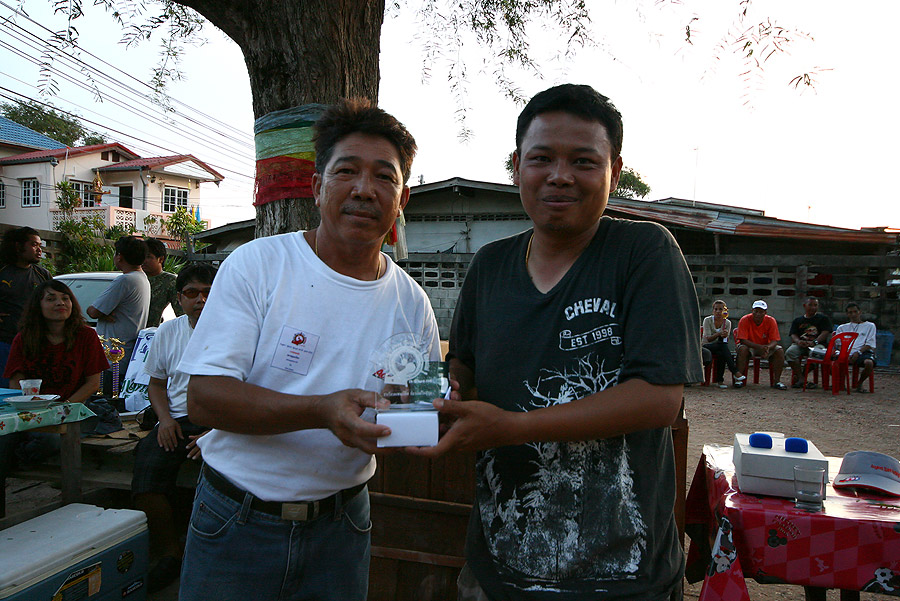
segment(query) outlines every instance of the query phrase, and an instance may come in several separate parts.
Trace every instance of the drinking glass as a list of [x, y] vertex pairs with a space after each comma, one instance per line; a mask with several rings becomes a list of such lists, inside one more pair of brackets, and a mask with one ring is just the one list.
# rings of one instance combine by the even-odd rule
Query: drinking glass
[[794, 485], [796, 501], [795, 507], [801, 509], [812, 512], [822, 511], [825, 495], [825, 468], [810, 468], [794, 466], [793, 470], [794, 474]]
[[23, 395], [36, 395], [40, 394], [40, 388], [42, 383], [42, 379], [24, 379], [20, 381], [20, 387], [22, 391]]

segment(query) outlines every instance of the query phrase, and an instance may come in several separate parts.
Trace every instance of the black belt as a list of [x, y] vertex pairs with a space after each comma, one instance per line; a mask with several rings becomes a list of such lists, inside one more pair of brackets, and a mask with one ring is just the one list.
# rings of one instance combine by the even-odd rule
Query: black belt
[[[251, 509], [292, 521], [307, 521], [315, 519], [321, 515], [335, 511], [335, 506], [340, 497], [340, 508], [345, 505], [365, 488], [366, 483], [362, 483], [353, 487], [345, 489], [326, 498], [315, 501], [281, 502], [265, 501], [253, 496], [250, 507]], [[202, 468], [202, 474], [208, 483], [220, 493], [238, 503], [243, 503], [248, 493], [233, 484], [205, 463]]]

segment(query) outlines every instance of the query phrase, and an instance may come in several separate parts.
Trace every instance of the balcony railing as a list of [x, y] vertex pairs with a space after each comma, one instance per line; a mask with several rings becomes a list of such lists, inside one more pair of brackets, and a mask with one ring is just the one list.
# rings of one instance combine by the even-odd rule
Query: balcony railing
[[[74, 219], [85, 219], [94, 216], [100, 216], [105, 228], [120, 226], [127, 230], [132, 228], [137, 233], [147, 236], [173, 238], [166, 230], [163, 222], [169, 215], [162, 213], [112, 206], [100, 206], [102, 207], [76, 208], [74, 214]], [[58, 209], [50, 209], [53, 230], [58, 230], [60, 222], [66, 219], [66, 213]], [[98, 236], [104, 232], [96, 232]]]

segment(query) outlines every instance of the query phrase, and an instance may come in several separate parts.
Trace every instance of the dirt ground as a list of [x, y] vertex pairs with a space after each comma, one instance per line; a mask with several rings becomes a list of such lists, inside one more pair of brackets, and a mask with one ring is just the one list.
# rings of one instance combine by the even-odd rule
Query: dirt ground
[[[826, 455], [839, 457], [852, 450], [870, 450], [900, 457], [900, 370], [880, 371], [876, 373], [875, 394], [842, 393], [836, 396], [819, 389], [778, 391], [768, 386], [768, 375], [764, 369], [759, 380], [765, 384], [753, 385], [740, 389], [693, 386], [685, 389], [686, 412], [690, 428], [688, 462], [688, 479], [693, 475], [704, 444], [732, 445], [734, 432], [776, 431], [809, 439]], [[8, 512], [13, 513], [57, 496], [59, 492], [45, 484], [37, 484], [11, 479], [7, 484]], [[760, 585], [751, 580], [747, 580], [752, 601], [775, 601], [804, 599], [801, 587], [782, 585]], [[152, 601], [167, 601], [176, 597], [177, 584], [152, 597]], [[701, 582], [685, 587], [685, 600], [698, 599], [701, 588]], [[873, 601], [889, 597], [863, 593], [861, 601]], [[828, 591], [828, 600], [837, 600], [839, 596], [837, 591]], [[782, 378], [785, 383], [789, 382], [790, 371], [786, 370]], [[730, 376], [726, 374], [726, 382], [730, 383]]]

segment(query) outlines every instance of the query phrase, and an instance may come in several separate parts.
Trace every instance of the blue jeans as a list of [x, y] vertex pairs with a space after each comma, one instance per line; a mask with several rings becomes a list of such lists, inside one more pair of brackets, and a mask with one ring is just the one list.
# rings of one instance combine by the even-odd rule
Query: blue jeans
[[201, 476], [196, 493], [183, 559], [179, 596], [179, 601], [235, 601], [366, 600], [370, 554], [370, 537], [369, 494], [365, 488], [339, 510], [309, 521], [287, 521], [276, 516], [250, 509], [251, 494], [241, 504], [221, 494]]

